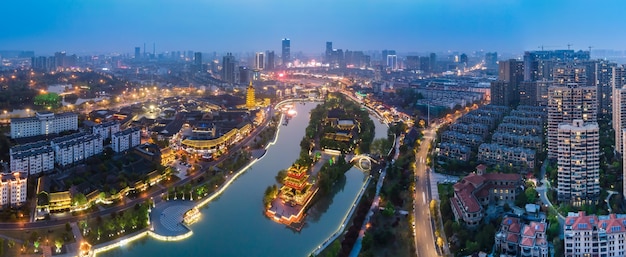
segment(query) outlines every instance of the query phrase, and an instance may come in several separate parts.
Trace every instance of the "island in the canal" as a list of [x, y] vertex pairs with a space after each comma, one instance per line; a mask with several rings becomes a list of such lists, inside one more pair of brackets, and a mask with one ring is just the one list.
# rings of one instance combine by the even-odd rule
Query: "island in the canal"
[[270, 186], [266, 189], [263, 201], [266, 209], [265, 213], [271, 219], [300, 231], [303, 226], [307, 210], [316, 196], [324, 195], [329, 192], [334, 183], [352, 166], [346, 159], [346, 155], [354, 155], [369, 152], [369, 148], [374, 136], [374, 123], [369, 117], [368, 112], [362, 109], [360, 105], [347, 99], [341, 95], [329, 94], [324, 102], [311, 111], [310, 121], [305, 136], [300, 143], [301, 149], [299, 158], [287, 169], [279, 172], [276, 178], [280, 186], [274, 185]]

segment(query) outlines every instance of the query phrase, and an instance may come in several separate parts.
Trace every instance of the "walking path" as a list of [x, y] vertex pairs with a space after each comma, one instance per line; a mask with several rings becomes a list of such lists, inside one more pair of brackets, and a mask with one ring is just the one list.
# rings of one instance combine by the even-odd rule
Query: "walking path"
[[[350, 253], [349, 257], [357, 257], [359, 254], [362, 247], [362, 240], [365, 234], [367, 228], [367, 224], [368, 224], [371, 217], [378, 209], [380, 200], [380, 190], [382, 187], [386, 174], [387, 167], [385, 167], [380, 174], [379, 179], [376, 186], [376, 192], [372, 203], [370, 209], [365, 218], [360, 231], [357, 239]], [[396, 152], [393, 159], [395, 163], [395, 161], [399, 156], [399, 152], [400, 138], [396, 137], [394, 141], [394, 145], [396, 149]]]
[[612, 208], [610, 204], [610, 198], [614, 195], [618, 194], [618, 192], [609, 190], [607, 190], [608, 194], [607, 198], [605, 199], [606, 205], [607, 203], [609, 213], [613, 213]]
[[357, 239], [350, 253], [349, 257], [357, 257], [360, 252], [362, 245], [362, 240], [365, 234], [367, 228], [367, 224], [368, 224], [371, 217], [378, 209], [379, 204], [380, 200], [380, 190], [383, 184], [386, 173], [386, 168], [381, 173], [378, 181], [376, 187], [376, 193], [368, 214], [367, 214], [363, 223]]

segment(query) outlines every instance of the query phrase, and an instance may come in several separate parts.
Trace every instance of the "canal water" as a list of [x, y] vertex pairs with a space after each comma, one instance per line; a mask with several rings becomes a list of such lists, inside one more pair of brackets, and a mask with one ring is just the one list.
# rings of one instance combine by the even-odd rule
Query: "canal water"
[[[290, 257], [307, 256], [338, 229], [356, 197], [365, 179], [365, 174], [354, 168], [345, 173], [345, 180], [340, 181], [332, 197], [321, 199], [314, 204], [307, 217], [305, 227], [299, 232], [294, 231], [281, 224], [276, 223], [265, 217], [263, 210], [262, 199], [265, 188], [275, 183], [275, 176], [278, 170], [288, 168], [299, 155], [299, 145], [309, 121], [309, 111], [315, 107], [316, 103], [294, 104], [298, 115], [291, 120], [287, 126], [281, 126], [276, 144], [271, 146], [264, 157], [243, 174], [218, 198], [201, 210], [202, 214], [201, 220], [191, 226], [193, 234], [190, 238], [177, 242], [161, 242], [148, 237], [99, 255], [108, 257], [117, 256], [143, 257], [148, 256], [220, 256], [225, 257], [238, 256], [261, 256]], [[387, 127], [371, 115], [376, 125], [376, 138], [386, 136]]]

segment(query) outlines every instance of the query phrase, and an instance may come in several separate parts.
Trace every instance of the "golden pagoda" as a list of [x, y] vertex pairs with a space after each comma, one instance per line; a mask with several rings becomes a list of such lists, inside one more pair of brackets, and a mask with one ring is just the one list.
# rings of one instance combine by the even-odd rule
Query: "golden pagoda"
[[246, 102], [246, 107], [249, 109], [254, 109], [256, 105], [255, 92], [252, 81], [251, 80], [247, 89]]
[[312, 186], [308, 180], [309, 176], [307, 173], [308, 168], [295, 164], [288, 169], [286, 177], [283, 181], [283, 185], [280, 190], [280, 196], [283, 201], [290, 203], [293, 205], [304, 205], [309, 199], [312, 196], [313, 190], [310, 190]]

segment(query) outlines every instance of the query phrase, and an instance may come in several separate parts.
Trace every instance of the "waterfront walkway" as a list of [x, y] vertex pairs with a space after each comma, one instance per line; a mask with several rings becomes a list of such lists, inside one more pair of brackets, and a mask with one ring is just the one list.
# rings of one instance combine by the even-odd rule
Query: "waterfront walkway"
[[159, 203], [156, 207], [151, 210], [150, 217], [153, 228], [153, 232], [164, 237], [173, 237], [180, 236], [189, 232], [189, 229], [183, 225], [183, 214], [195, 206], [195, 202], [179, 200], [175, 200], [173, 201], [167, 201]]

